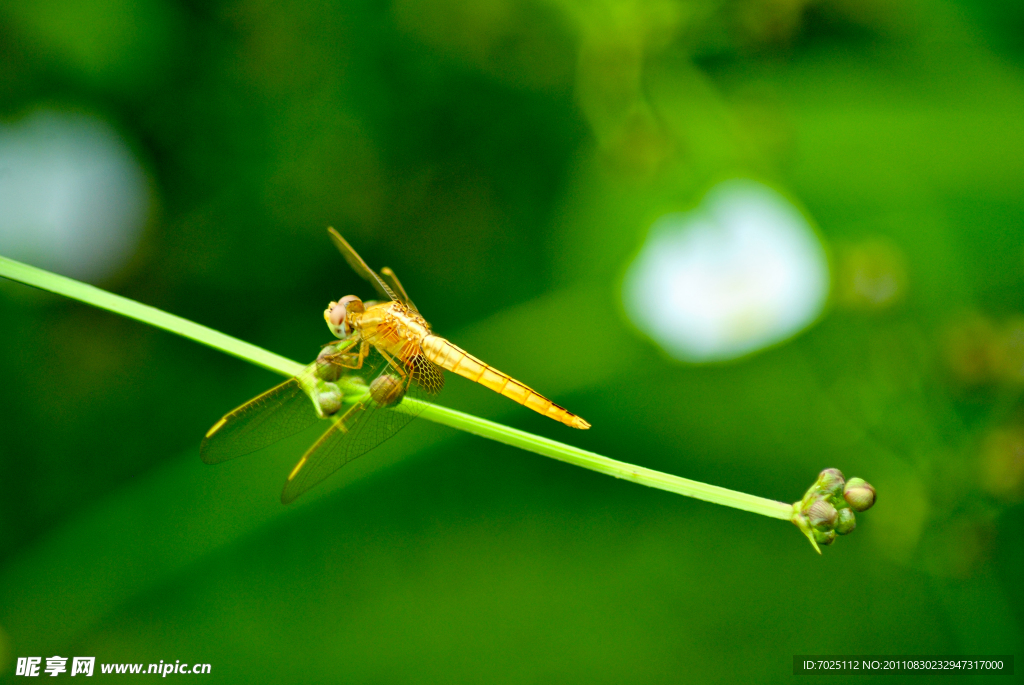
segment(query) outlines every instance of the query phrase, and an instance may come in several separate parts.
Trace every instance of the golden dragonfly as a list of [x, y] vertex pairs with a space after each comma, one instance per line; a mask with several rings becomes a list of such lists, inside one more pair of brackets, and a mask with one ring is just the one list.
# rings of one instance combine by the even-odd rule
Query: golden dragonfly
[[[304, 453], [289, 475], [282, 494], [282, 503], [289, 503], [351, 461], [373, 449], [399, 431], [425, 408], [424, 399], [440, 392], [444, 384], [443, 368], [480, 384], [532, 410], [576, 429], [588, 429], [590, 424], [510, 376], [481, 361], [444, 338], [433, 334], [392, 269], [385, 267], [375, 273], [337, 231], [329, 227], [330, 237], [351, 268], [373, 286], [382, 300], [364, 302], [353, 294], [331, 302], [323, 314], [328, 327], [339, 340], [324, 346], [317, 359], [296, 376], [253, 399], [221, 418], [207, 433], [199, 449], [202, 461], [212, 464], [247, 455], [307, 429], [321, 419], [331, 423], [319, 439]], [[418, 401], [402, 403], [406, 396]]]

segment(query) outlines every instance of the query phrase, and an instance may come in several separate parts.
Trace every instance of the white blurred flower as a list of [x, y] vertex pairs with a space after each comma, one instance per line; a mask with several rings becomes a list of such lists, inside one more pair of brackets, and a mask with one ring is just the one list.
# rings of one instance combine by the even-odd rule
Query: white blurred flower
[[739, 357], [786, 339], [809, 325], [822, 313], [829, 291], [829, 270], [824, 248], [806, 219], [793, 205], [772, 189], [753, 181], [736, 179], [722, 183], [712, 189], [694, 211], [665, 215], [654, 223], [644, 247], [626, 274], [623, 294], [626, 310], [633, 323], [674, 357], [691, 362], [719, 361]]
[[0, 124], [0, 254], [87, 281], [97, 281], [110, 274], [127, 259], [136, 246], [148, 212], [149, 192], [146, 176], [124, 141], [103, 120], [75, 113], [41, 111], [13, 125]]

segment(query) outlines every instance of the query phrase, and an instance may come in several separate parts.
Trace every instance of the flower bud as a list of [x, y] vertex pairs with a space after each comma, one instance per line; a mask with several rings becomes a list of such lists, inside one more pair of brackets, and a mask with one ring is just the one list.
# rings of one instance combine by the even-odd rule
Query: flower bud
[[337, 354], [333, 346], [328, 346], [321, 350], [316, 360], [316, 373], [317, 377], [323, 380], [333, 382], [338, 380], [342, 374], [343, 367], [333, 362], [332, 359]]
[[845, 535], [853, 531], [856, 526], [856, 519], [853, 510], [849, 508], [844, 508], [838, 511], [838, 515], [834, 527], [835, 532], [840, 535]]
[[836, 532], [833, 530], [827, 530], [823, 531], [819, 530], [814, 530], [813, 534], [816, 542], [821, 545], [826, 546], [830, 545], [836, 540]]
[[342, 401], [342, 394], [338, 387], [332, 383], [324, 382], [319, 386], [316, 395], [316, 401], [325, 417], [335, 414], [340, 410]]
[[821, 492], [829, 496], [835, 496], [842, 492], [844, 481], [844, 477], [841, 471], [835, 468], [830, 468], [822, 471], [819, 475], [817, 485]]
[[370, 395], [377, 404], [383, 407], [388, 407], [396, 405], [403, 399], [406, 389], [405, 384], [401, 379], [389, 374], [383, 374], [372, 381], [370, 385]]
[[861, 512], [865, 511], [873, 506], [876, 496], [875, 489], [868, 483], [860, 478], [852, 478], [847, 483], [844, 490], [844, 497], [854, 511]]
[[806, 514], [808, 522], [812, 527], [818, 530], [828, 530], [832, 528], [836, 521], [838, 513], [835, 507], [827, 501], [823, 500], [818, 500], [811, 505], [807, 510]]

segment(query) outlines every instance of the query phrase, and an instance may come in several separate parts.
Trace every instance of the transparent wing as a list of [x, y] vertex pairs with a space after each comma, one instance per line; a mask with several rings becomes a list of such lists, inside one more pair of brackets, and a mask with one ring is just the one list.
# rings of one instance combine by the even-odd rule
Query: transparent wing
[[400, 301], [392, 290], [362, 259], [337, 231], [332, 227], [327, 229], [332, 240], [352, 269], [360, 276], [371, 283], [379, 293], [393, 301]]
[[252, 453], [308, 428], [319, 420], [310, 400], [297, 379], [293, 378], [260, 395], [226, 415], [209, 430], [200, 446], [200, 456], [205, 463], [214, 464]]
[[[417, 382], [416, 368], [422, 368], [420, 362], [399, 362], [403, 367], [401, 374], [375, 352], [371, 357], [377, 360], [372, 368], [380, 370], [373, 380], [391, 375], [395, 381], [403, 379], [405, 394], [401, 402], [392, 406], [383, 406], [374, 400], [369, 390], [375, 383], [370, 382], [365, 393], [340, 412], [340, 416], [328, 430], [306, 453], [293, 469], [282, 493], [282, 502], [288, 504], [348, 463], [377, 447], [411, 422], [424, 408], [423, 402], [405, 402], [406, 399], [422, 400], [426, 393], [424, 387]], [[435, 367], [439, 377], [442, 372]]]
[[445, 380], [442, 369], [428, 360], [423, 354], [418, 354], [412, 358], [411, 368], [414, 381], [426, 392], [431, 395], [436, 395], [443, 389]]
[[410, 308], [418, 313], [418, 309], [409, 297], [394, 271], [389, 267], [382, 267], [380, 274], [388, 283], [392, 289], [398, 294], [402, 302]]

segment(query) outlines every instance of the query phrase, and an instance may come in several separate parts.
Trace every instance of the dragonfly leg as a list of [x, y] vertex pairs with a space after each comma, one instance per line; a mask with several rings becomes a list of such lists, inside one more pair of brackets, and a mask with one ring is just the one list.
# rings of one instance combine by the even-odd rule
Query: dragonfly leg
[[404, 381], [408, 381], [411, 377], [410, 373], [384, 350], [378, 348], [378, 351], [395, 371], [400, 374], [400, 375]]
[[[347, 338], [339, 340], [335, 340], [321, 345], [322, 351], [320, 356], [329, 356], [342, 353], [351, 348], [360, 340], [354, 335]], [[330, 351], [327, 350], [331, 347]]]
[[395, 371], [400, 375], [403, 386], [401, 392], [404, 395], [408, 390], [413, 379], [413, 374], [406, 364], [401, 364], [384, 351], [378, 348], [378, 351]]
[[349, 355], [350, 358], [354, 357], [353, 365], [349, 366], [344, 363], [342, 365], [355, 370], [361, 369], [365, 360], [369, 354], [370, 348], [370, 344], [365, 340], [361, 342], [360, 348], [358, 353]]
[[364, 360], [369, 355], [369, 343], [362, 341], [358, 352], [345, 352], [344, 350], [350, 349], [356, 342], [355, 338], [349, 341], [343, 341], [348, 343], [343, 349], [324, 356], [325, 361], [333, 365], [349, 369], [357, 370], [362, 368]]

